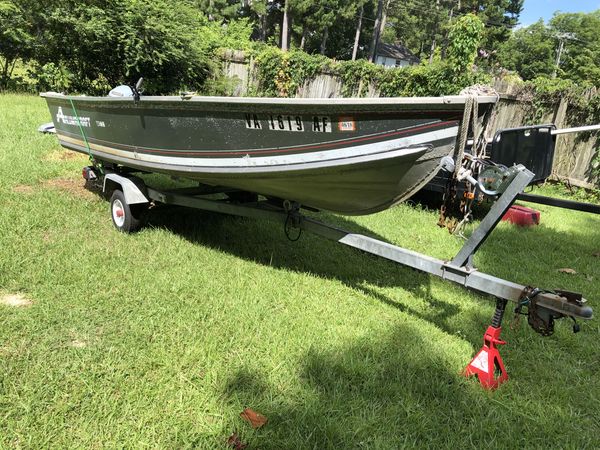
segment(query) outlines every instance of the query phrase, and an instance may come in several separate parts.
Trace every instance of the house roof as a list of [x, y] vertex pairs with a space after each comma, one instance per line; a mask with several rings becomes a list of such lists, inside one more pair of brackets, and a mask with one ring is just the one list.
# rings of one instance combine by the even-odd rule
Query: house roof
[[418, 64], [421, 60], [411, 52], [404, 46], [400, 44], [393, 44], [379, 43], [376, 52], [377, 56], [382, 56], [392, 58], [399, 60], [406, 60], [411, 63]]

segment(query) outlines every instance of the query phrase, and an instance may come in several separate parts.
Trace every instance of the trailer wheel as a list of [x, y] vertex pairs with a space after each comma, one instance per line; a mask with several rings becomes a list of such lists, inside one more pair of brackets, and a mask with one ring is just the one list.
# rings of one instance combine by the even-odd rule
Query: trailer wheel
[[130, 205], [125, 201], [125, 197], [122, 191], [118, 189], [115, 189], [110, 199], [110, 210], [113, 223], [116, 229], [122, 232], [129, 233], [134, 232], [140, 229], [142, 225], [142, 223], [139, 205]]

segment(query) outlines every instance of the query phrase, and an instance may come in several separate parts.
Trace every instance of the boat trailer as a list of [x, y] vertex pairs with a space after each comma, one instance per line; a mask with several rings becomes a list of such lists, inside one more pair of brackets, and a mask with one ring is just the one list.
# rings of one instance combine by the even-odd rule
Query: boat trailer
[[[443, 279], [496, 298], [496, 308], [490, 325], [484, 335], [482, 348], [467, 366], [464, 372], [466, 376], [476, 375], [483, 388], [494, 389], [509, 378], [497, 347], [506, 343], [500, 339], [504, 314], [509, 301], [515, 303], [514, 313], [527, 315], [529, 325], [537, 332], [546, 336], [554, 333], [554, 319], [569, 317], [574, 321], [573, 332], [579, 332], [578, 319], [591, 319], [593, 315], [592, 309], [580, 294], [557, 290], [551, 291], [518, 284], [481, 272], [473, 266], [473, 257], [478, 248], [482, 245], [506, 212], [535, 176], [521, 164], [515, 167], [515, 176], [453, 259], [449, 261], [438, 259], [360, 234], [353, 233], [319, 221], [302, 213], [302, 205], [289, 201], [260, 200], [257, 195], [231, 195], [231, 189], [202, 185], [196, 188], [184, 188], [169, 190], [158, 190], [149, 186], [130, 169], [117, 166], [92, 166], [83, 169], [83, 175], [86, 180], [100, 186], [105, 194], [112, 192], [110, 207], [113, 223], [118, 230], [125, 232], [136, 231], [142, 224], [141, 215], [150, 205], [159, 204], [175, 205], [237, 216], [276, 221], [283, 224], [286, 235], [290, 240], [297, 240], [303, 230]], [[206, 197], [224, 193], [229, 195], [227, 199], [215, 199]]]

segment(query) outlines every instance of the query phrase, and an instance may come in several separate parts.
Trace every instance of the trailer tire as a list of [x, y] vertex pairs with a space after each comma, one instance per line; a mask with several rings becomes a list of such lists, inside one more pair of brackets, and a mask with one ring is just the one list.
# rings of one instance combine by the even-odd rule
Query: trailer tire
[[142, 217], [141, 205], [131, 205], [127, 204], [123, 192], [119, 189], [115, 189], [110, 199], [110, 211], [113, 224], [117, 230], [126, 233], [132, 233], [139, 230], [142, 225], [141, 215]]

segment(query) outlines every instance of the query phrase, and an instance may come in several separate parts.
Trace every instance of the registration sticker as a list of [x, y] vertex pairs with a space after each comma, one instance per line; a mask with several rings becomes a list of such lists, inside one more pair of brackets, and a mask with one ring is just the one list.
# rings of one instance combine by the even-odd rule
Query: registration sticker
[[338, 130], [341, 132], [351, 132], [356, 131], [356, 125], [355, 121], [353, 117], [339, 117], [338, 124]]

